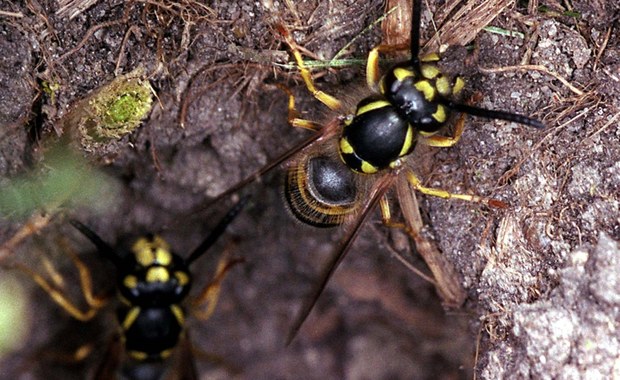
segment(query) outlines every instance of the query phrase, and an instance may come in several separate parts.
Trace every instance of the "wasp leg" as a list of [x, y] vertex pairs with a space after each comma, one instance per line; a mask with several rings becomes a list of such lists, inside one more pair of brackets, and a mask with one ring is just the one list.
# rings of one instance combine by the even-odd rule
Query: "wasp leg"
[[90, 272], [86, 266], [70, 248], [66, 247], [65, 251], [69, 256], [79, 275], [80, 285], [84, 299], [89, 307], [84, 311], [80, 310], [69, 298], [63, 291], [63, 281], [62, 277], [55, 268], [52, 262], [48, 258], [43, 257], [43, 264], [51, 279], [51, 281], [22, 264], [18, 263], [13, 264], [11, 267], [20, 271], [29, 277], [47, 293], [53, 301], [73, 317], [78, 320], [83, 321], [87, 321], [93, 318], [101, 307], [105, 304], [107, 297], [96, 297], [93, 293], [92, 282]]
[[415, 194], [410, 187], [406, 179], [398, 180], [397, 187], [398, 200], [405, 222], [396, 222], [392, 218], [389, 201], [384, 195], [380, 202], [380, 208], [382, 215], [383, 224], [391, 228], [398, 228], [407, 233], [415, 243], [416, 250], [424, 260], [432, 274], [432, 278], [410, 264], [406, 259], [396, 252], [397, 259], [413, 272], [434, 285], [444, 304], [449, 306], [458, 307], [464, 302], [466, 295], [459, 281], [459, 277], [452, 263], [445, 258], [433, 242], [424, 237], [421, 232], [423, 224]]
[[380, 209], [382, 217], [382, 223], [387, 227], [392, 228], [396, 228], [404, 230], [407, 234], [411, 235], [412, 231], [410, 229], [405, 223], [401, 222], [397, 222], [392, 219], [391, 210], [390, 206], [389, 201], [385, 195], [380, 201]]
[[486, 204], [492, 207], [501, 208], [506, 208], [507, 206], [504, 202], [495, 199], [483, 197], [475, 195], [452, 193], [442, 189], [436, 188], [425, 187], [411, 170], [406, 173], [409, 184], [416, 190], [424, 194], [446, 199], [452, 199], [450, 198], [458, 199], [470, 202], [481, 203]]
[[[370, 89], [378, 90], [378, 86], [380, 78], [379, 61], [379, 55], [382, 53], [389, 53], [410, 50], [410, 44], [398, 44], [396, 45], [380, 45], [374, 48], [369, 52], [366, 69], [366, 76], [367, 84]], [[420, 58], [417, 62], [414, 63], [415, 66], [419, 65], [419, 62], [435, 62], [439, 60], [439, 55], [432, 53]]]
[[316, 122], [310, 120], [304, 119], [298, 117], [299, 113], [296, 109], [295, 104], [295, 100], [294, 96], [290, 90], [284, 86], [280, 85], [276, 86], [287, 94], [289, 99], [288, 104], [288, 123], [293, 126], [298, 128], [302, 128], [314, 131], [318, 131], [322, 129], [322, 125]]
[[[430, 146], [437, 147], [451, 147], [455, 145], [460, 139], [464, 130], [465, 126], [466, 113], [462, 113], [459, 118], [455, 125], [454, 131], [452, 136], [438, 136], [428, 135], [426, 136], [421, 132], [420, 143]], [[474, 104], [480, 100], [482, 96], [476, 93], [469, 98], [466, 103], [468, 105]], [[453, 88], [457, 90], [457, 87]]]
[[409, 44], [400, 44], [398, 45], [380, 45], [372, 49], [369, 53], [367, 61], [366, 72], [366, 76], [367, 84], [370, 89], [378, 90], [378, 86], [380, 78], [379, 61], [379, 53], [385, 53], [409, 50]]
[[454, 132], [452, 136], [424, 136], [422, 133], [419, 141], [423, 144], [434, 147], [451, 147], [457, 143], [460, 139], [464, 130], [466, 114], [461, 114], [455, 126]]
[[221, 284], [224, 279], [227, 272], [235, 265], [243, 261], [243, 259], [230, 259], [225, 255], [218, 263], [215, 275], [211, 282], [206, 285], [199, 294], [192, 302], [192, 312], [198, 319], [205, 320], [209, 319], [215, 310], [221, 288]]
[[333, 110], [340, 110], [342, 106], [341, 102], [335, 97], [317, 89], [314, 84], [310, 71], [305, 65], [299, 48], [288, 31], [283, 25], [279, 25], [278, 29], [281, 35], [283, 36], [286, 43], [292, 52], [306, 86], [315, 98], [328, 107]]
[[39, 231], [48, 225], [54, 214], [38, 214], [31, 217], [11, 238], [0, 245], [0, 263], [11, 254], [14, 250], [23, 240]]
[[21, 372], [25, 372], [27, 371], [38, 363], [45, 362], [52, 362], [56, 364], [73, 364], [81, 362], [91, 355], [95, 348], [93, 343], [88, 343], [80, 346], [71, 352], [57, 352], [57, 350], [51, 350], [45, 349], [36, 351], [27, 357], [24, 361]]
[[[421, 219], [419, 229], [416, 231], [411, 223], [408, 224], [404, 222], [397, 222], [392, 219], [391, 208], [388, 198], [384, 196], [380, 201], [380, 209], [382, 216], [382, 222], [386, 227], [399, 229], [403, 231], [416, 242], [416, 250], [417, 248], [417, 241], [420, 236], [418, 232], [421, 227]], [[431, 277], [419, 269], [415, 267], [397, 251], [393, 249], [393, 253], [400, 262], [407, 268], [428, 282], [438, 287], [438, 283]], [[405, 215], [407, 210], [402, 210]], [[415, 211], [419, 214], [419, 211]]]
[[405, 178], [399, 178], [396, 187], [399, 205], [407, 227], [406, 229], [413, 240], [417, 251], [424, 260], [426, 264], [433, 274], [434, 282], [436, 288], [445, 305], [456, 307], [462, 305], [465, 300], [467, 295], [461, 284], [459, 275], [455, 268], [453, 263], [447, 259], [438, 248], [436, 243], [425, 237], [422, 231], [423, 227], [423, 223], [415, 193]]

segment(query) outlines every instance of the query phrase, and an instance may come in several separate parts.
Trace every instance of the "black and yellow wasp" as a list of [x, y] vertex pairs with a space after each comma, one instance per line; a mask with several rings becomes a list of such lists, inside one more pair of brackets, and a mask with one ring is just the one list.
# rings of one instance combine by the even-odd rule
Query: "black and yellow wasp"
[[[451, 147], [459, 141], [464, 128], [465, 114], [514, 122], [537, 128], [543, 128], [544, 124], [538, 120], [517, 114], [480, 108], [455, 100], [466, 83], [459, 76], [451, 77], [441, 72], [437, 64], [440, 58], [435, 54], [419, 57], [420, 45], [421, 0], [413, 0], [410, 43], [402, 46], [380, 45], [371, 50], [367, 61], [366, 78], [371, 94], [358, 101], [353, 107], [316, 87], [298, 46], [287, 29], [280, 23], [276, 28], [290, 49], [306, 86], [315, 98], [340, 115], [325, 124], [299, 118], [293, 95], [289, 92], [289, 124], [314, 131], [314, 135], [283, 154], [273, 162], [233, 187], [221, 196], [237, 191], [266, 172], [286, 161], [288, 166], [285, 185], [285, 195], [291, 210], [299, 220], [317, 227], [331, 227], [344, 224], [349, 228], [334, 256], [329, 261], [309, 300], [302, 308], [288, 338], [293, 338], [311, 310], [332, 274], [345, 255], [361, 226], [378, 203], [386, 226], [402, 227], [415, 238], [412, 223], [398, 223], [392, 220], [387, 194], [390, 189], [395, 189], [403, 207], [403, 195], [413, 189], [427, 195], [482, 203], [496, 207], [506, 206], [502, 201], [469, 194], [458, 194], [437, 188], [426, 187], [415, 173], [411, 156], [417, 144], [435, 147]], [[379, 54], [410, 49], [410, 59], [393, 65], [382, 77], [379, 71]], [[438, 133], [449, 124], [451, 112], [461, 113], [451, 136], [445, 136]], [[407, 206], [413, 204], [408, 194]]]
[[[118, 301], [116, 316], [119, 330], [112, 337], [102, 360], [95, 371], [93, 379], [114, 379], [121, 373], [128, 378], [141, 380], [165, 378], [193, 379], [197, 377], [187, 330], [185, 324], [187, 313], [185, 306], [193, 281], [190, 268], [219, 238], [245, 205], [248, 198], [244, 198], [229, 210], [209, 234], [188, 257], [184, 258], [171, 251], [169, 244], [158, 235], [149, 235], [138, 238], [127, 251], [110, 246], [88, 227], [76, 220], [70, 220], [71, 224], [95, 245], [100, 255], [113, 264], [116, 269], [116, 290]], [[36, 282], [50, 297], [58, 305], [77, 320], [86, 321], [91, 320], [107, 302], [107, 296], [96, 296], [93, 291], [91, 275], [85, 263], [74, 253], [68, 253], [78, 272], [84, 299], [89, 307], [83, 311], [61, 290], [57, 280], [49, 280], [23, 264], [14, 264], [8, 267], [21, 271]], [[224, 256], [219, 262], [213, 278], [190, 302], [192, 315], [202, 320], [208, 319], [214, 311], [222, 282], [226, 273], [239, 259], [230, 259]], [[168, 366], [166, 362], [174, 355], [174, 366]]]

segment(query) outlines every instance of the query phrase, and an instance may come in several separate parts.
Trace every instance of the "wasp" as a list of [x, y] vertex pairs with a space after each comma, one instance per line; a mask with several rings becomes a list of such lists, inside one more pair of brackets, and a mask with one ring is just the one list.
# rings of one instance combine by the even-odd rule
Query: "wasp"
[[[95, 245], [99, 254], [116, 268], [116, 291], [118, 302], [116, 313], [118, 332], [112, 336], [102, 360], [95, 370], [94, 379], [111, 379], [117, 377], [119, 370], [126, 377], [139, 380], [158, 379], [165, 375], [183, 379], [196, 379], [197, 375], [185, 322], [188, 315], [185, 305], [193, 283], [191, 266], [207, 252], [241, 211], [247, 201], [247, 196], [234, 205], [218, 223], [210, 233], [186, 258], [173, 252], [169, 244], [159, 235], [151, 234], [137, 238], [129, 250], [117, 249], [108, 244], [87, 226], [76, 220], [70, 220], [70, 224]], [[94, 295], [90, 271], [86, 265], [75, 253], [69, 252], [70, 258], [77, 270], [83, 297], [89, 307], [85, 310], [79, 309], [60, 288], [61, 279], [53, 275], [51, 281], [23, 264], [4, 265], [23, 272], [44, 290], [55, 303], [76, 319], [83, 322], [91, 320], [106, 303], [108, 296]], [[189, 303], [193, 315], [201, 320], [207, 320], [214, 312], [222, 282], [228, 270], [243, 259], [229, 259], [224, 255], [219, 262], [213, 278]], [[168, 361], [174, 362], [174, 366], [166, 370]], [[75, 358], [85, 355], [76, 353]], [[54, 269], [48, 272], [57, 273]]]
[[[294, 127], [312, 130], [314, 134], [220, 196], [224, 196], [238, 190], [284, 162], [287, 166], [284, 192], [290, 211], [302, 222], [317, 227], [346, 226], [347, 231], [325, 269], [307, 302], [300, 311], [289, 334], [289, 342], [293, 339], [339, 264], [345, 256], [363, 224], [378, 204], [381, 211], [385, 226], [404, 228], [420, 246], [426, 242], [420, 236], [421, 221], [417, 212], [402, 212], [407, 223], [398, 223], [393, 219], [387, 193], [394, 188], [402, 207], [418, 207], [409, 192], [413, 190], [423, 194], [448, 199], [457, 199], [485, 204], [494, 207], [506, 207], [505, 202], [476, 195], [452, 193], [443, 189], [425, 186], [416, 174], [412, 154], [418, 144], [443, 148], [455, 145], [464, 131], [465, 115], [515, 122], [535, 128], [545, 128], [541, 121], [523, 115], [482, 108], [456, 100], [466, 83], [462, 77], [444, 75], [437, 64], [440, 59], [437, 53], [420, 57], [421, 0], [413, 0], [412, 7], [410, 43], [403, 45], [380, 45], [370, 50], [366, 67], [366, 80], [370, 94], [352, 106], [316, 87], [298, 46], [285, 26], [278, 23], [276, 28], [291, 52], [307, 89], [319, 101], [338, 115], [326, 123], [320, 123], [298, 117], [294, 97], [288, 89], [282, 88], [288, 95], [288, 121]], [[409, 59], [395, 64], [381, 76], [379, 66], [380, 54], [410, 50]], [[452, 113], [460, 114], [451, 135], [440, 134], [450, 123]], [[445, 298], [459, 298], [459, 291], [447, 289], [444, 293]], [[450, 287], [459, 287], [455, 281]]]

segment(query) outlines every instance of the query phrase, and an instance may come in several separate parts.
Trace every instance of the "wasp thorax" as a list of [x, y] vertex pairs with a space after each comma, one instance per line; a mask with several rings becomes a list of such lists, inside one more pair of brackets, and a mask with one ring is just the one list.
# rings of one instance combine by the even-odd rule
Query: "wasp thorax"
[[357, 192], [353, 173], [339, 161], [323, 156], [304, 158], [290, 168], [287, 173], [285, 193], [290, 209], [299, 220], [310, 225], [321, 227], [330, 227], [338, 225], [344, 221], [344, 217], [355, 209], [355, 203]]
[[396, 108], [382, 96], [374, 96], [364, 99], [358, 104], [354, 118], [349, 122], [345, 122], [342, 135], [339, 144], [339, 151], [342, 159], [349, 168], [359, 173], [372, 174], [389, 167], [399, 158], [411, 152], [413, 145], [414, 134], [411, 126], [406, 119], [401, 116]]

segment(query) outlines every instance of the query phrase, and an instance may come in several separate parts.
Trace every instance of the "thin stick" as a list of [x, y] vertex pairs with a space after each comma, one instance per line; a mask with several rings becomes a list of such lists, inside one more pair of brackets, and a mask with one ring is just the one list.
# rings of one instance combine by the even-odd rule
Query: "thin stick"
[[579, 96], [583, 96], [584, 92], [569, 83], [565, 78], [541, 65], [519, 65], [517, 66], [508, 66], [496, 68], [480, 68], [480, 71], [484, 73], [495, 73], [511, 71], [516, 71], [523, 70], [525, 71], [530, 70], [539, 71], [552, 76], [557, 79], [561, 82], [573, 92]]

